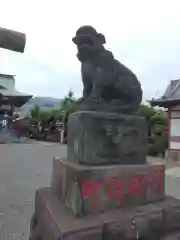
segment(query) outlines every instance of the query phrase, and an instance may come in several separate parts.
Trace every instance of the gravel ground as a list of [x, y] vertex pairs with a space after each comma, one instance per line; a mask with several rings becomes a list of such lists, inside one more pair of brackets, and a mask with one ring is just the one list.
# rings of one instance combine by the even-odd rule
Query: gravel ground
[[[52, 171], [52, 160], [53, 156], [57, 156], [66, 157], [66, 146], [54, 143], [33, 142], [32, 144], [9, 144], [11, 145], [0, 144], [0, 150], [1, 154], [0, 163], [0, 240], [28, 240], [30, 220], [34, 210], [34, 198], [36, 189], [40, 187], [47, 186], [50, 184]], [[167, 174], [166, 182], [167, 186], [167, 191], [169, 195], [173, 195], [180, 198], [180, 177], [177, 177], [178, 171], [180, 174], [180, 168], [176, 170], [176, 177], [173, 170]], [[153, 163], [159, 163], [163, 162], [162, 159], [148, 158], [149, 161]]]
[[30, 219], [32, 215], [34, 206], [34, 197], [36, 189], [40, 187], [47, 186], [50, 184], [52, 169], [52, 160], [53, 156], [66, 156], [66, 147], [59, 144], [38, 143], [34, 142], [33, 144], [14, 144], [6, 145], [4, 144], [0, 145], [0, 150], [1, 154], [0, 161], [0, 240], [27, 240], [29, 235], [29, 229]]

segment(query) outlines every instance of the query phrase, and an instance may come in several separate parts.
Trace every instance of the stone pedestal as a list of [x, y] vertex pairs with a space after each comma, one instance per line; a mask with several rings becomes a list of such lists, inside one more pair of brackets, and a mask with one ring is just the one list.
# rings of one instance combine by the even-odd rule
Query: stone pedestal
[[[35, 205], [35, 212], [31, 224], [31, 240], [138, 240], [161, 240], [169, 239], [168, 234], [180, 230], [180, 201], [164, 196], [164, 166], [158, 165], [154, 166], [146, 164], [146, 122], [144, 118], [135, 115], [142, 100], [142, 92], [141, 85], [135, 75], [121, 63], [115, 60], [113, 54], [102, 46], [106, 43], [104, 35], [97, 32], [92, 26], [82, 26], [76, 31], [76, 35], [72, 40], [77, 45], [78, 51], [77, 57], [81, 62], [81, 71], [84, 88], [83, 97], [73, 109], [74, 113], [69, 116], [67, 141], [68, 147], [67, 159], [54, 159], [53, 172], [51, 187], [38, 190], [36, 194]], [[178, 232], [173, 236], [178, 237]]]
[[53, 169], [52, 186], [55, 193], [67, 207], [71, 209], [74, 214], [82, 216], [87, 214], [94, 213], [103, 212], [122, 207], [144, 204], [149, 202], [161, 200], [164, 198], [164, 165], [120, 165], [120, 164], [108, 166], [87, 166], [74, 163], [71, 162], [66, 159], [62, 159], [54, 158]]
[[180, 225], [180, 201], [171, 198], [165, 197], [165, 172], [164, 165], [151, 165], [146, 162], [146, 150], [145, 119], [136, 116], [126, 115], [121, 115], [110, 113], [101, 113], [89, 111], [85, 111], [72, 114], [69, 121], [68, 136], [68, 159], [54, 158], [51, 187], [38, 190], [36, 193], [35, 206], [35, 213], [31, 222], [31, 235], [30, 240], [114, 240], [118, 239], [129, 240], [143, 239], [150, 240], [161, 240], [169, 239], [168, 234], [174, 234], [172, 239], [176, 240], [179, 235]]
[[83, 111], [81, 112], [77, 112], [70, 115], [68, 123], [68, 161], [74, 162], [86, 165], [101, 165], [124, 164], [144, 164], [146, 160], [146, 123], [144, 118], [138, 116], [121, 114], [109, 113], [103, 112]]
[[36, 192], [35, 205], [35, 214], [31, 223], [32, 227], [31, 236], [32, 236], [31, 240], [61, 240], [59, 239], [68, 240], [114, 240], [118, 239], [129, 240], [137, 240], [138, 235], [139, 239], [156, 240], [161, 240], [165, 239], [178, 240], [178, 238], [165, 238], [170, 233], [180, 229], [180, 201], [173, 198], [167, 197], [162, 201], [157, 202], [136, 207], [129, 207], [96, 215], [92, 215], [82, 218], [76, 218], [71, 213], [58, 198], [54, 194], [51, 188], [44, 188], [39, 190]]

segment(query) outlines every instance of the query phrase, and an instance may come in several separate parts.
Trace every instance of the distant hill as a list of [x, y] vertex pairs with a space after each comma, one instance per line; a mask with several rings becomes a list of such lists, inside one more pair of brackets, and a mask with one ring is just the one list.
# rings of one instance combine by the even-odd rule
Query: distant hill
[[59, 107], [62, 100], [62, 99], [53, 98], [49, 97], [35, 97], [31, 99], [25, 104], [20, 108], [16, 110], [21, 113], [21, 116], [25, 116], [26, 115], [33, 109], [35, 105], [38, 105], [40, 108], [45, 109], [54, 109]]

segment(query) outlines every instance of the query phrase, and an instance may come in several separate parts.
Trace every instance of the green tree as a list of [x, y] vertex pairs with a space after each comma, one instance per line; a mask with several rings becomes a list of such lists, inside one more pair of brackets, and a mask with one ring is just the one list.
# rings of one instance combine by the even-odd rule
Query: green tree
[[59, 120], [62, 121], [63, 119], [64, 114], [62, 110], [60, 109], [53, 109], [50, 111], [50, 115], [54, 117], [55, 120]]
[[40, 107], [37, 105], [35, 105], [33, 109], [31, 111], [31, 118], [37, 119], [39, 115], [40, 111]]
[[147, 133], [149, 137], [151, 134], [151, 117], [155, 115], [156, 113], [155, 109], [152, 107], [151, 106], [142, 104], [142, 106], [141, 104], [137, 112], [138, 115], [144, 117], [146, 119], [147, 125]]
[[165, 112], [161, 110], [159, 110], [147, 105], [141, 105], [138, 110], [138, 115], [145, 117], [146, 121], [147, 121], [148, 135], [147, 154], [153, 156], [155, 156], [161, 154], [164, 156], [165, 152], [167, 148], [167, 128], [168, 118]]
[[78, 98], [77, 100], [74, 96], [74, 92], [73, 94], [72, 90], [69, 90], [68, 94], [67, 94], [61, 103], [61, 110], [62, 112], [65, 117], [70, 114], [73, 110], [78, 100]]
[[150, 121], [151, 127], [153, 127], [155, 125], [160, 125], [167, 126], [168, 122], [168, 118], [167, 114], [162, 112], [163, 113], [158, 113], [155, 115], [151, 116]]
[[48, 120], [51, 116], [51, 112], [48, 110], [41, 110], [39, 111], [38, 120], [42, 122], [43, 121], [44, 122], [48, 121]]
[[148, 105], [141, 104], [139, 108], [137, 113], [139, 113], [137, 114], [144, 117], [149, 121], [152, 116], [156, 114], [156, 110], [152, 107]]

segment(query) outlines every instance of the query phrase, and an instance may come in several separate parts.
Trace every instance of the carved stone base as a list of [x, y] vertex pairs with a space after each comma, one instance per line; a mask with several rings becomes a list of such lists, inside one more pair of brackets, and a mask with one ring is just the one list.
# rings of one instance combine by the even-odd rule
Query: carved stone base
[[138, 116], [130, 115], [118, 114], [103, 112], [83, 111], [71, 114], [68, 121], [68, 157], [69, 161], [87, 165], [100, 165], [123, 164], [144, 164], [146, 160], [146, 123], [144, 118]]
[[[165, 236], [180, 229], [180, 201], [173, 198], [168, 197], [163, 201], [151, 204], [147, 204], [136, 208], [125, 208], [106, 213], [103, 213], [82, 218], [76, 218], [71, 213], [57, 198], [53, 193], [52, 188], [39, 189], [36, 193], [35, 204], [35, 214], [32, 220], [31, 236], [33, 236], [33, 231], [38, 231], [38, 235], [29, 239], [34, 240], [61, 240], [59, 239], [68, 240], [114, 240], [118, 239], [129, 240], [138, 240], [137, 235], [140, 239], [153, 240], [168, 239], [177, 240], [177, 238], [165, 238]], [[177, 237], [177, 234], [173, 236]]]
[[72, 210], [74, 214], [82, 216], [88, 214], [108, 211], [114, 209], [126, 206], [143, 204], [149, 202], [160, 200], [164, 199], [164, 165], [120, 165], [122, 164], [107, 166], [88, 166], [77, 164], [70, 162], [65, 159], [60, 159], [54, 159], [53, 167], [52, 186], [56, 195], [63, 201], [66, 206]]

